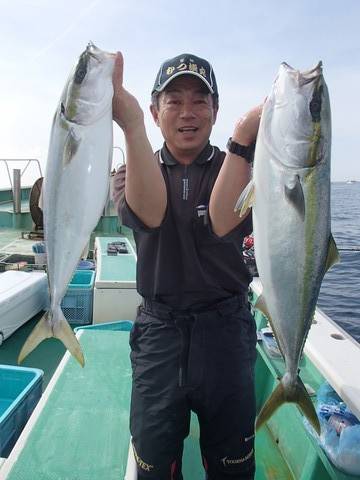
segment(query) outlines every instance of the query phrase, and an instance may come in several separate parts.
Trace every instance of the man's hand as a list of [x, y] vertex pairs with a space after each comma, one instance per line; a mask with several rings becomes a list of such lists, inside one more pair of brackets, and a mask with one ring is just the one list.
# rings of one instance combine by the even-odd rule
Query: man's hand
[[236, 124], [232, 138], [234, 142], [235, 141], [241, 144], [246, 146], [252, 144], [256, 139], [259, 127], [263, 104], [261, 104], [253, 108], [244, 115], [239, 120]]
[[124, 61], [121, 53], [117, 51], [115, 62], [113, 77], [114, 94], [113, 99], [113, 118], [123, 130], [125, 133], [134, 131], [139, 128], [143, 128], [144, 122], [144, 117], [142, 109], [140, 107], [138, 102], [135, 97], [128, 92], [123, 86], [123, 71]]

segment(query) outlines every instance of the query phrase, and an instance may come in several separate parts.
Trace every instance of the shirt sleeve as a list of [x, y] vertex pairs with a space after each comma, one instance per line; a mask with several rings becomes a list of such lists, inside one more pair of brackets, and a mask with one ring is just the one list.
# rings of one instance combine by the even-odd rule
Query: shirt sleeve
[[118, 170], [115, 175], [113, 181], [113, 193], [112, 197], [114, 204], [115, 208], [122, 223], [124, 225], [136, 232], [145, 232], [150, 233], [158, 230], [161, 227], [151, 228], [144, 224], [132, 210], [128, 204], [125, 197], [125, 187], [126, 169], [126, 165], [122, 165]]

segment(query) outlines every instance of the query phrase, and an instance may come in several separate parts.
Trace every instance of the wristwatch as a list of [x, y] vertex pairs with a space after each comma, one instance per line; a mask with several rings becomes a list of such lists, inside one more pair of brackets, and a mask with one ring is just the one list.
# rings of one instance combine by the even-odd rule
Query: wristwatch
[[232, 140], [232, 137], [230, 137], [227, 143], [227, 148], [229, 152], [238, 155], [242, 157], [249, 163], [253, 163], [254, 154], [255, 146], [255, 142], [247, 146], [242, 145]]

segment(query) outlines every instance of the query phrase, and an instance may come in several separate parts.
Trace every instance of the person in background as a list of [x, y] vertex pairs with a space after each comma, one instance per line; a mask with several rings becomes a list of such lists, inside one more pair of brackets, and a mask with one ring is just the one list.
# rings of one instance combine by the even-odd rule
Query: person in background
[[233, 479], [253, 479], [255, 470], [254, 433], [255, 410], [254, 375], [256, 336], [255, 322], [248, 309], [247, 292], [251, 277], [243, 262], [242, 249], [243, 238], [252, 231], [251, 213], [241, 217], [234, 213], [234, 206], [239, 195], [250, 180], [252, 151], [258, 130], [262, 106], [254, 107], [236, 123], [225, 153], [210, 143], [209, 138], [217, 117], [219, 102], [218, 89], [213, 69], [208, 61], [195, 55], [186, 53], [167, 60], [161, 66], [153, 85], [150, 110], [155, 123], [160, 129], [164, 139], [163, 147], [154, 154], [146, 133], [143, 112], [134, 96], [123, 87], [123, 56], [118, 52], [114, 72], [113, 118], [125, 133], [127, 165], [119, 169], [115, 177], [114, 198], [122, 223], [132, 229], [137, 249], [137, 290], [143, 299], [130, 335], [133, 376], [130, 422], [133, 447], [139, 479], [174, 480], [183, 479], [181, 471], [184, 439], [188, 436], [191, 410], [197, 414], [200, 427], [200, 445], [203, 464], [208, 480]]

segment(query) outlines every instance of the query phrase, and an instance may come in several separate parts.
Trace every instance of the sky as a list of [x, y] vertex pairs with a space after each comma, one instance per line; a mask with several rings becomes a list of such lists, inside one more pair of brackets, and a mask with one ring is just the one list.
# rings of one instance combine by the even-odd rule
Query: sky
[[[161, 131], [154, 125], [149, 109], [151, 88], [160, 65], [166, 59], [186, 52], [207, 58], [213, 66], [219, 88], [220, 106], [218, 117], [211, 136], [211, 142], [223, 149], [238, 119], [251, 108], [261, 102], [269, 92], [281, 62], [285, 61], [297, 69], [306, 70], [323, 60], [325, 79], [329, 89], [332, 114], [332, 181], [342, 181], [350, 179], [360, 180], [360, 123], [359, 119], [360, 99], [360, 0], [354, 0], [258, 0], [166, 0], [62, 0], [58, 2], [46, 0], [0, 0], [0, 158], [38, 158], [44, 175], [52, 119], [68, 75], [73, 65], [90, 40], [103, 50], [123, 52], [125, 64], [124, 85], [138, 100], [144, 111], [147, 132], [154, 151], [162, 145]], [[124, 138], [121, 129], [114, 124], [114, 146], [124, 148]], [[40, 176], [35, 165], [28, 168], [25, 184]], [[6, 168], [0, 163], [0, 187], [8, 184]], [[114, 166], [122, 162], [121, 150], [117, 147], [114, 151]]]

